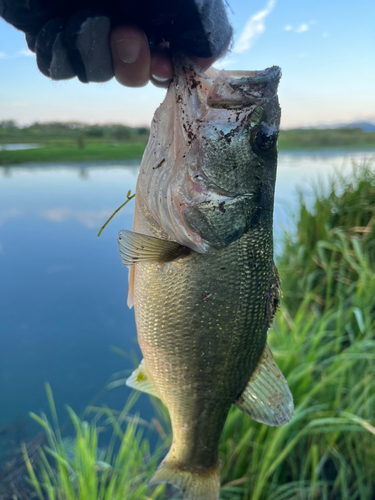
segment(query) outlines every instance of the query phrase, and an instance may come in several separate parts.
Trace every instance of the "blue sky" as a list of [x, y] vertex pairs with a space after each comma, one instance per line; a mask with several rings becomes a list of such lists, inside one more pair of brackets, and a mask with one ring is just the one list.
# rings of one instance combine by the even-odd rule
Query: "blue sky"
[[[235, 31], [233, 47], [223, 60], [216, 63], [216, 67], [228, 69], [262, 69], [275, 64], [281, 66], [283, 73], [279, 93], [282, 110], [282, 124], [284, 128], [360, 120], [375, 120], [375, 2], [371, 0], [356, 2], [345, 0], [317, 0], [313, 1], [279, 0], [229, 0], [230, 7], [229, 16]], [[23, 35], [0, 19], [0, 120], [13, 119], [22, 124], [38, 121], [82, 121], [94, 123], [117, 122], [133, 125], [148, 125], [156, 108], [163, 99], [164, 91], [150, 85], [141, 89], [126, 89], [113, 80], [104, 84], [82, 84], [75, 79], [62, 82], [52, 82], [37, 71], [34, 55], [28, 53]]]

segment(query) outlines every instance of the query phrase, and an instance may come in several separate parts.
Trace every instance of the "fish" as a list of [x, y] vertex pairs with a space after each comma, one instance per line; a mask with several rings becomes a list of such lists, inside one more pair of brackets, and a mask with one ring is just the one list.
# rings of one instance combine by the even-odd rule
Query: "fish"
[[127, 381], [128, 386], [160, 398], [170, 414], [173, 437], [170, 450], [148, 484], [169, 483], [182, 490], [184, 500], [218, 500], [220, 493], [220, 469], [218, 446], [227, 415], [233, 404], [254, 420], [270, 426], [285, 425], [293, 416], [293, 399], [286, 380], [277, 365], [267, 344], [267, 332], [278, 308], [281, 294], [280, 281], [273, 257], [273, 217], [280, 110], [277, 94], [281, 71], [276, 65], [261, 71], [220, 71], [211, 69], [204, 73], [191, 59], [181, 56], [175, 58], [175, 76], [153, 118], [149, 141], [143, 156], [137, 181], [132, 231], [120, 230], [118, 242], [122, 263], [129, 268], [128, 306], [134, 306], [138, 337], [143, 359]]

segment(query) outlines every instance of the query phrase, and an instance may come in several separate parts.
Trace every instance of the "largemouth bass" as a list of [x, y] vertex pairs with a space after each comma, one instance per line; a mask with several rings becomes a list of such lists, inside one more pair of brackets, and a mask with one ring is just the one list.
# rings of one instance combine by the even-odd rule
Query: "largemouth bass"
[[211, 70], [205, 74], [190, 60], [179, 58], [175, 65], [175, 77], [153, 119], [149, 141], [143, 157], [137, 182], [133, 232], [121, 231], [118, 242], [123, 264], [130, 267], [128, 304], [134, 304], [139, 343], [144, 357], [140, 366], [128, 380], [128, 385], [159, 397], [170, 413], [173, 435], [171, 449], [151, 480], [151, 484], [165, 482], [178, 486], [187, 500], [219, 500], [220, 479], [218, 444], [229, 409], [233, 403], [253, 419], [268, 425], [277, 426], [287, 423], [293, 414], [293, 400], [285, 379], [276, 364], [266, 343], [267, 333], [279, 303], [280, 283], [273, 259], [273, 211], [277, 161], [277, 141], [280, 117], [277, 89], [281, 73], [277, 66], [262, 71], [230, 72]]

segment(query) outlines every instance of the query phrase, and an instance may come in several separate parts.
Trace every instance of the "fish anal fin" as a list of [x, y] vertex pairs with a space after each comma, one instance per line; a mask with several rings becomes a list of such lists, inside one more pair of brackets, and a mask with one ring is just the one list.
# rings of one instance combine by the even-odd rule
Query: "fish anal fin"
[[220, 492], [220, 468], [219, 464], [212, 468], [195, 467], [191, 468], [179, 463], [173, 459], [170, 451], [148, 483], [150, 485], [161, 483], [168, 483], [180, 489], [182, 492], [184, 500], [219, 500]]
[[131, 388], [144, 392], [156, 397], [159, 397], [151, 380], [147, 372], [144, 361], [143, 359], [140, 364], [136, 370], [134, 370], [130, 377], [126, 381], [126, 385]]
[[131, 266], [140, 262], [168, 262], [178, 257], [184, 251], [185, 247], [176, 242], [161, 239], [146, 235], [136, 233], [129, 231], [123, 230], [119, 232], [118, 245], [123, 266]]
[[281, 426], [289, 422], [293, 414], [294, 407], [293, 398], [286, 380], [276, 363], [270, 350], [267, 344], [266, 344], [261, 357], [244, 391], [236, 403], [240, 410], [247, 414], [251, 419], [269, 426]]

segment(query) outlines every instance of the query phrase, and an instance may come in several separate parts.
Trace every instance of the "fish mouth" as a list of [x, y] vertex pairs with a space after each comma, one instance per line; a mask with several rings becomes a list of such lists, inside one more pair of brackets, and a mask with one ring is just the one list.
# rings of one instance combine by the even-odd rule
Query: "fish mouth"
[[273, 66], [262, 70], [254, 70], [248, 71], [236, 70], [232, 71], [222, 70], [218, 70], [212, 67], [207, 70], [204, 75], [209, 78], [215, 78], [221, 76], [227, 78], [231, 78], [239, 80], [241, 79], [245, 80], [249, 85], [253, 84], [254, 85], [262, 83], [268, 83], [276, 79], [281, 79], [281, 68], [277, 66]]
[[210, 108], [229, 109], [236, 109], [253, 105], [263, 105], [276, 97], [278, 84], [281, 77], [281, 70], [277, 65], [264, 70], [258, 71], [220, 71], [215, 78], [207, 96], [207, 104]]
[[[166, 99], [155, 114], [150, 141], [143, 158], [138, 184], [138, 189], [152, 221], [171, 239], [200, 253], [204, 253], [217, 243], [227, 244], [242, 233], [258, 206], [259, 191], [263, 176], [263, 166], [268, 151], [261, 150], [270, 146], [269, 128], [278, 129], [279, 115], [277, 88], [281, 73], [281, 69], [275, 66], [259, 71], [221, 71], [211, 68], [204, 73], [194, 61], [178, 53], [174, 58], [175, 76], [168, 89]], [[251, 167], [251, 172], [234, 171], [237, 167], [237, 160]], [[225, 236], [216, 235], [216, 226], [225, 226]], [[205, 226], [212, 237], [213, 245], [206, 235]], [[224, 159], [220, 153], [221, 149], [228, 152]], [[215, 147], [215, 143], [223, 144], [223, 148]], [[213, 171], [215, 164], [222, 170]], [[236, 217], [242, 219], [236, 222]]]
[[206, 103], [209, 108], [230, 109], [236, 109], [253, 105], [261, 105], [266, 103], [276, 97], [278, 85], [281, 77], [281, 68], [277, 66], [270, 67], [263, 70], [243, 71], [235, 71], [219, 70], [212, 67], [203, 72], [195, 62], [185, 56], [179, 56], [174, 59], [174, 63], [176, 68], [176, 74], [184, 75], [189, 84], [191, 93], [197, 92], [205, 94], [206, 99]]

